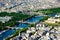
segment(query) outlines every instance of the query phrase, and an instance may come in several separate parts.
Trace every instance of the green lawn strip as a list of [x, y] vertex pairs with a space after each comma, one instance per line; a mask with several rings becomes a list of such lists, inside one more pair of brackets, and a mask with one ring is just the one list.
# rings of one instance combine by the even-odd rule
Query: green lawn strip
[[43, 22], [49, 18], [51, 18], [49, 16], [45, 16], [40, 20], [39, 21], [39, 22]]
[[48, 14], [46, 15], [54, 13], [60, 13], [60, 7], [56, 7], [58, 8], [52, 8], [44, 9], [33, 11], [36, 12], [42, 12], [44, 14]]
[[36, 24], [31, 24], [27, 27], [32, 27], [36, 28]]

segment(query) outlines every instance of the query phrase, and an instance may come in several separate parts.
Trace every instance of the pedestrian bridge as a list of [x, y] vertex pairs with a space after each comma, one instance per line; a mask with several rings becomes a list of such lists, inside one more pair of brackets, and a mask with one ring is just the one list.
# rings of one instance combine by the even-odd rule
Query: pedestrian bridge
[[19, 21], [17, 22], [23, 23], [34, 24], [35, 24], [35, 22], [31, 22], [23, 21]]
[[10, 29], [22, 29], [24, 28], [16, 27], [7, 27]]

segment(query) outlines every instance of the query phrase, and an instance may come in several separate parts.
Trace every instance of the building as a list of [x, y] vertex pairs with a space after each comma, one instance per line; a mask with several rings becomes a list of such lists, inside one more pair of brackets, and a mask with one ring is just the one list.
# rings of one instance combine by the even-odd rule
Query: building
[[32, 27], [28, 29], [27, 32], [27, 33], [31, 33], [36, 31], [37, 30], [33, 27]]
[[58, 18], [47, 18], [49, 19], [44, 22], [49, 23], [55, 23], [60, 22], [60, 19]]
[[0, 17], [0, 22], [4, 23], [10, 20], [12, 18], [8, 16], [4, 16], [6, 17]]

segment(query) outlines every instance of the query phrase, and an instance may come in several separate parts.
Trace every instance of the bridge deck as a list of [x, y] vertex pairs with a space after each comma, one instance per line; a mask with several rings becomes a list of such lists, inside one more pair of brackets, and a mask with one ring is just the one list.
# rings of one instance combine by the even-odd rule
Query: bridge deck
[[25, 22], [21, 21], [17, 21], [23, 23], [34, 24], [36, 22], [29, 22], [23, 21]]

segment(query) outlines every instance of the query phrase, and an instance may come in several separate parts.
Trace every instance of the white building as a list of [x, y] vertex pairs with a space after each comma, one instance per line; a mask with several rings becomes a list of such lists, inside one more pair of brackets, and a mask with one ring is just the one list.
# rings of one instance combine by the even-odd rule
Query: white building
[[12, 18], [8, 16], [4, 16], [6, 17], [0, 17], [0, 22], [4, 23], [10, 20]]
[[32, 27], [28, 29], [27, 32], [27, 33], [31, 33], [36, 31], [37, 30], [33, 27]]
[[50, 18], [44, 22], [51, 23], [53, 23], [60, 22], [60, 21], [59, 17], [58, 19], [54, 18]]

